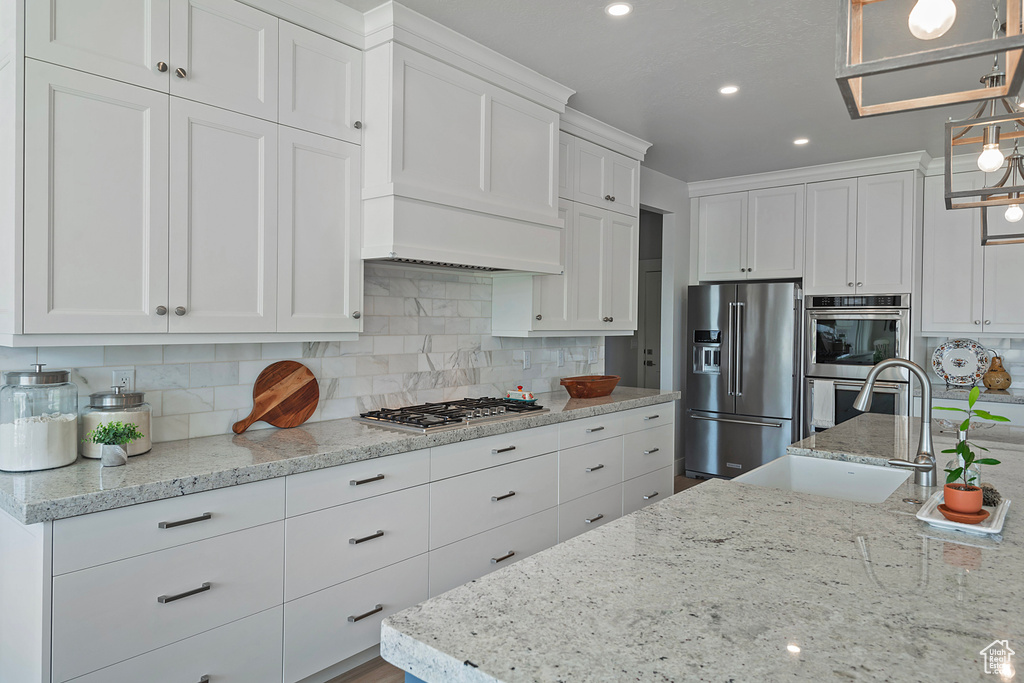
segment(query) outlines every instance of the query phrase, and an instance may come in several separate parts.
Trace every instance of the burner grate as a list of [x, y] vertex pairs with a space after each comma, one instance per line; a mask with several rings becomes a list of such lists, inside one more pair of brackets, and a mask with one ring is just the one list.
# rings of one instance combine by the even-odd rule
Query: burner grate
[[464, 399], [396, 408], [385, 408], [360, 414], [360, 418], [366, 421], [382, 423], [427, 431], [439, 428], [456, 426], [480, 419], [496, 419], [516, 417], [533, 412], [545, 412], [544, 408], [535, 404], [500, 398], [481, 397]]

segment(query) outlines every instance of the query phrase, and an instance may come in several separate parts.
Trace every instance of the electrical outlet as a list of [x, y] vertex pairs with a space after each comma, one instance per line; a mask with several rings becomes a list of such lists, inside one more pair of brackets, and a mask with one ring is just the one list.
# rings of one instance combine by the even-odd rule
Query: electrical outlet
[[598, 362], [599, 356], [598, 357], [599, 349], [596, 347], [590, 347], [588, 353], [588, 364], [594, 364]]
[[559, 348], [557, 351], [557, 366], [562, 368], [565, 364], [565, 349]]
[[523, 369], [526, 370], [531, 368], [531, 351], [527, 350], [523, 350]]
[[126, 392], [134, 390], [134, 369], [122, 369], [120, 370], [113, 370], [112, 375], [111, 386], [122, 386]]

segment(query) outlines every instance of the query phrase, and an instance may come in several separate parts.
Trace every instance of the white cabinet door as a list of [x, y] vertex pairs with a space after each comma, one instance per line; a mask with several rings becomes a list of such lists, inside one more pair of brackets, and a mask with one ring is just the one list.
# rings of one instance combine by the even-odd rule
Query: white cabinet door
[[639, 186], [640, 162], [636, 160], [614, 152], [608, 151], [606, 155], [608, 160], [610, 188], [609, 193], [612, 198], [607, 206], [610, 210], [633, 216], [638, 216], [639, 208]]
[[276, 330], [277, 260], [278, 235], [277, 226], [277, 124], [171, 97], [170, 212], [169, 332], [263, 332]]
[[358, 144], [361, 140], [362, 96], [362, 51], [284, 21], [279, 22], [279, 123]]
[[858, 205], [857, 178], [807, 184], [807, 231], [804, 276], [805, 294], [854, 294], [856, 282], [857, 214]]
[[602, 326], [597, 329], [633, 330], [637, 328], [638, 276], [639, 222], [635, 217], [609, 212], [606, 217], [605, 229], [603, 234], [605, 265], [603, 269]]
[[733, 193], [699, 198], [699, 277], [701, 281], [746, 279], [747, 201], [747, 192]]
[[985, 280], [984, 295], [984, 329], [985, 333], [1016, 335], [1024, 333], [1024, 251], [1024, 243], [983, 247]]
[[608, 212], [577, 202], [573, 208], [573, 222], [574, 236], [571, 245], [571, 255], [573, 266], [570, 285], [571, 300], [570, 313], [579, 329], [597, 330], [605, 327], [603, 320], [606, 303], [602, 300], [605, 293], [604, 283], [605, 279], [604, 269], [607, 265], [607, 259], [605, 254], [606, 242], [604, 238]]
[[25, 158], [24, 329], [26, 333], [113, 333], [166, 332], [168, 317], [157, 315], [156, 308], [167, 304], [167, 183], [168, 163], [167, 132], [168, 98], [165, 94], [27, 59]]
[[805, 226], [804, 221], [805, 198], [803, 185], [749, 191], [748, 204], [749, 211], [746, 253], [747, 278], [754, 279], [800, 278], [803, 274]]
[[277, 330], [283, 332], [360, 332], [359, 310], [362, 306], [362, 279], [360, 202], [360, 148], [352, 144], [282, 126], [280, 130], [279, 174], [278, 311]]
[[575, 145], [576, 137], [561, 131], [559, 136], [558, 171], [558, 193], [560, 198], [571, 200], [574, 196], [575, 164]]
[[558, 117], [554, 112], [500, 89], [496, 89], [485, 97], [485, 141], [483, 177], [485, 181], [485, 191], [490, 199], [512, 209], [524, 207], [546, 215], [556, 215], [558, 202], [558, 170], [557, 165], [559, 140]]
[[944, 202], [944, 180], [942, 176], [932, 176], [925, 179], [923, 282], [916, 308], [920, 309], [922, 332], [940, 335], [951, 333], [980, 333], [983, 320], [983, 303], [985, 250], [980, 243], [980, 212], [975, 210], [946, 210]]
[[571, 330], [575, 323], [570, 322], [570, 274], [573, 270], [571, 246], [575, 235], [573, 215], [573, 203], [562, 198], [559, 202], [559, 216], [564, 222], [562, 241], [562, 253], [565, 265], [564, 275], [533, 276], [533, 305], [534, 317], [531, 330]]
[[857, 244], [856, 289], [858, 294], [876, 294], [907, 293], [911, 292], [914, 242], [914, 199], [916, 175], [912, 170], [859, 178], [857, 184], [858, 201], [857, 220]]
[[274, 121], [278, 119], [278, 19], [234, 0], [178, 0], [171, 5], [171, 61], [170, 94]]
[[[169, 0], [31, 0], [25, 3], [26, 17], [26, 56], [126, 82], [167, 92], [170, 74], [169, 33]], [[162, 62], [164, 71], [158, 69]]]
[[574, 199], [594, 206], [632, 215], [637, 215], [639, 208], [639, 161], [617, 153], [585, 140], [577, 138], [575, 142]]

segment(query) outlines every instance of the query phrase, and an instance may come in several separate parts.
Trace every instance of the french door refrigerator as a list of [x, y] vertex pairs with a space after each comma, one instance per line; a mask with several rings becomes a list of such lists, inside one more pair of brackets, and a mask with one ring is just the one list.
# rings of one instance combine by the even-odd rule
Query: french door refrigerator
[[788, 445], [800, 439], [800, 347], [801, 293], [796, 283], [745, 283], [689, 286], [688, 291], [688, 330], [685, 342], [691, 352], [687, 356], [685, 470], [688, 477], [735, 477], [785, 454]]

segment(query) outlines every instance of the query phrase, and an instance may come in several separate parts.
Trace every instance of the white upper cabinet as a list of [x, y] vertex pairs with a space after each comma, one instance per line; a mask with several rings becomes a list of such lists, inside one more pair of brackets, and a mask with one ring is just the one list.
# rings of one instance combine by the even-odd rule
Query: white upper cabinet
[[171, 94], [273, 121], [278, 119], [278, 19], [234, 0], [177, 0], [171, 4], [170, 26], [171, 42], [171, 67], [170, 90]]
[[608, 317], [603, 328], [598, 329], [632, 331], [637, 329], [638, 281], [639, 235], [639, 221], [637, 217], [610, 212], [607, 217], [604, 238], [606, 249], [603, 287], [605, 304], [602, 313], [606, 312]]
[[167, 92], [171, 75], [169, 16], [171, 0], [29, 0], [26, 4], [26, 54], [30, 57], [149, 88]]
[[820, 293], [829, 294], [854, 293], [856, 284], [857, 204], [857, 178], [807, 184], [807, 236], [804, 287], [807, 294]]
[[638, 276], [639, 222], [635, 217], [625, 216], [609, 210], [576, 203], [574, 207], [572, 261], [576, 266], [569, 275], [571, 279], [569, 290], [571, 294], [570, 313], [579, 330], [636, 330]]
[[984, 285], [985, 300], [983, 324], [985, 333], [1003, 334], [1018, 336], [1024, 333], [1024, 269], [1021, 265], [1024, 261], [1024, 243], [984, 247], [985, 278]]
[[573, 187], [573, 200], [635, 216], [639, 210], [639, 161], [600, 146], [586, 140], [577, 138], [575, 142], [575, 157]]
[[558, 157], [558, 196], [563, 199], [572, 200], [574, 196], [575, 168], [575, 136], [560, 131]]
[[167, 304], [168, 165], [168, 95], [53, 65], [27, 60], [25, 155], [24, 331], [30, 333], [167, 332], [167, 318], [156, 314], [156, 307]]
[[279, 122], [285, 125], [359, 144], [362, 137], [362, 55], [361, 51], [287, 22], [279, 22]]
[[360, 148], [352, 144], [281, 126], [279, 164], [278, 320], [277, 331], [302, 332], [360, 332], [363, 274], [360, 252]]
[[278, 126], [269, 122], [177, 98], [171, 102], [170, 207], [170, 236], [169, 332], [252, 332], [275, 331], [277, 323], [277, 180]]
[[699, 198], [699, 277], [700, 281], [746, 279], [745, 260], [747, 233], [747, 191]]
[[[537, 276], [533, 276], [533, 318], [532, 329], [541, 330], [563, 330], [570, 329], [571, 315], [569, 309], [571, 279], [566, 274]], [[571, 247], [575, 242], [575, 232], [573, 214], [573, 204], [565, 200], [559, 200], [559, 216], [564, 222], [562, 250], [567, 274], [573, 272]]]

